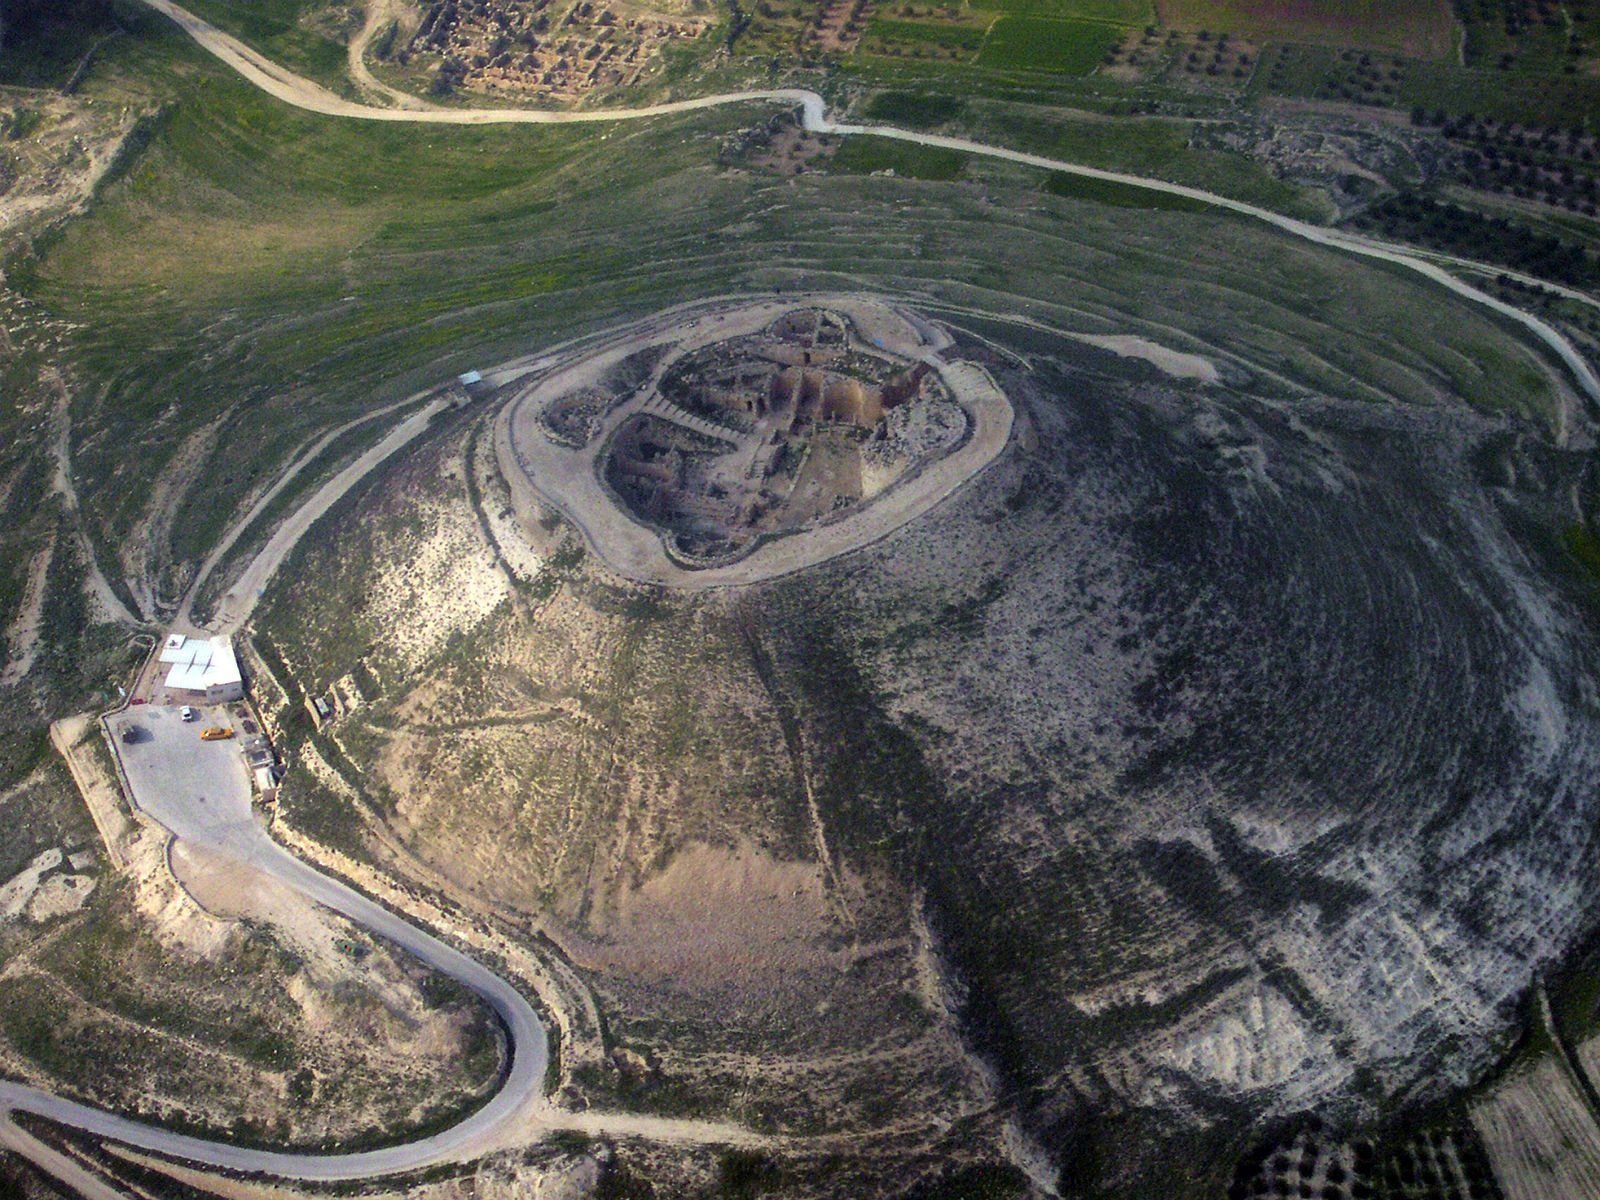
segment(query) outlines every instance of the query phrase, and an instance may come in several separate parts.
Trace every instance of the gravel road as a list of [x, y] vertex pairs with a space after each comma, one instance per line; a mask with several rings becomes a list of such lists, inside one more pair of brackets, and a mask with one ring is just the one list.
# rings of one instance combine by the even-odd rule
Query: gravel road
[[[1418, 253], [1390, 243], [1329, 229], [1203, 190], [943, 135], [875, 125], [837, 123], [828, 120], [822, 96], [806, 89], [778, 89], [729, 93], [631, 108], [563, 112], [519, 109], [380, 109], [344, 99], [282, 68], [169, 0], [143, 0], [179, 24], [197, 43], [274, 97], [301, 108], [327, 115], [369, 120], [468, 125], [504, 123], [565, 124], [631, 120], [742, 103], [778, 103], [799, 106], [806, 131], [832, 135], [871, 135], [1004, 160], [1032, 167], [1141, 188], [1191, 199], [1268, 224], [1282, 231], [1331, 248], [1397, 265], [1418, 273], [1463, 298], [1485, 306], [1524, 327], [1556, 354], [1592, 402], [1600, 403], [1600, 381], [1583, 358], [1552, 325], [1466, 283]], [[1462, 267], [1486, 271], [1496, 270], [1488, 265], [1458, 259]], [[1564, 439], [1566, 423], [1563, 413], [1556, 433]]]

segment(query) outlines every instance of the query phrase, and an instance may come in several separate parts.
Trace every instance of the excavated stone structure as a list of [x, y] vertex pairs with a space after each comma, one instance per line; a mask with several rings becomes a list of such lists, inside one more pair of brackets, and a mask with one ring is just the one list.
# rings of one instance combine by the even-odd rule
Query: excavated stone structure
[[[638, 517], [668, 533], [675, 554], [695, 561], [727, 561], [740, 556], [764, 537], [796, 531], [843, 516], [885, 488], [920, 455], [901, 446], [909, 423], [885, 421], [895, 409], [950, 403], [936, 372], [928, 362], [909, 363], [858, 337], [846, 316], [808, 307], [786, 313], [759, 334], [707, 345], [668, 364], [644, 410], [617, 428], [603, 472], [615, 495]], [[870, 464], [862, 455], [868, 442], [874, 447]]]

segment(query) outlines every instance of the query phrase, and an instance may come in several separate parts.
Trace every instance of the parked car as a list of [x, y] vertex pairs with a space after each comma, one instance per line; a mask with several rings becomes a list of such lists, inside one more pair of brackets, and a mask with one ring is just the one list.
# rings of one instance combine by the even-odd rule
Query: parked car
[[196, 715], [192, 707], [185, 705], [180, 710], [180, 716], [183, 721], [188, 722], [193, 721]]

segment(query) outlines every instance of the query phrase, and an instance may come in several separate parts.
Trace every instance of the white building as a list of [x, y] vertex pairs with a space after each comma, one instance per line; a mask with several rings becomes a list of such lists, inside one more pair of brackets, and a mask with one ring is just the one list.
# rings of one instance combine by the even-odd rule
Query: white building
[[173, 634], [167, 640], [159, 656], [159, 661], [170, 666], [165, 685], [169, 691], [193, 694], [196, 703], [221, 703], [243, 699], [242, 675], [229, 637], [223, 636], [202, 639]]

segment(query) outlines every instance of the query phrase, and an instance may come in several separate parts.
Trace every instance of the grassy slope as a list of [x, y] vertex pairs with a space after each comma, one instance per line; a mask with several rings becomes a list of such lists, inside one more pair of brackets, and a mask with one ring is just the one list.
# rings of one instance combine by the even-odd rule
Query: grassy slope
[[[1343, 387], [1356, 375], [1421, 400], [1447, 379], [1485, 406], [1503, 403], [1508, 390], [1446, 346], [1453, 341], [1475, 362], [1513, 368], [1535, 410], [1549, 402], [1521, 350], [1478, 314], [1396, 274], [1293, 244], [1238, 221], [1202, 216], [1125, 217], [1103, 206], [1039, 202], [1040, 174], [973, 160], [951, 185], [827, 174], [790, 183], [715, 169], [716, 148], [755, 108], [591, 130], [484, 129], [428, 131], [325, 120], [288, 109], [251, 90], [164, 24], [135, 14], [86, 86], [114, 99], [142, 87], [179, 97], [145, 157], [17, 281], [42, 303], [80, 326], [70, 357], [80, 382], [76, 450], [84, 502], [102, 537], [114, 543], [140, 524], [156, 479], [192, 430], [215, 420], [221, 432], [209, 466], [174, 522], [181, 554], [194, 554], [222, 528], [243, 484], [270, 477], [313, 434], [374, 404], [614, 318], [694, 295], [801, 282], [875, 281], [979, 300], [1013, 290], [1051, 304], [1174, 326], [1263, 355], [1310, 387]], [[1002, 114], [993, 121], [1006, 139], [1201, 181], [1235, 171], [1236, 191], [1268, 186], [1222, 159], [1189, 154], [1165, 125], [1074, 122]], [[981, 199], [998, 186], [998, 207]]]
[[1440, 0], [1258, 0], [1158, 0], [1157, 11], [1163, 23], [1179, 29], [1225, 31], [1259, 40], [1306, 42], [1403, 51], [1417, 58], [1447, 58], [1454, 50], [1453, 23], [1448, 4]]

